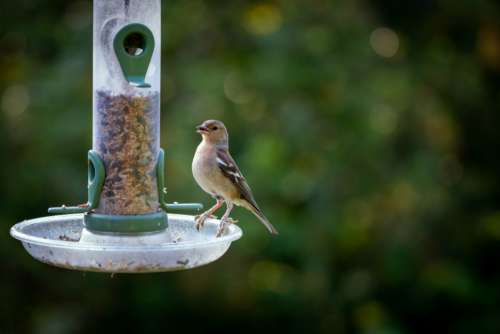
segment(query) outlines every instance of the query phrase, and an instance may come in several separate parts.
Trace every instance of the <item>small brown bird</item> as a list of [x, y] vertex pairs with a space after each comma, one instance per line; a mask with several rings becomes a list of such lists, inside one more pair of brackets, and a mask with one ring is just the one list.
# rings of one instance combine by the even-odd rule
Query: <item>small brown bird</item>
[[227, 224], [237, 223], [229, 217], [234, 205], [241, 206], [249, 210], [266, 226], [270, 233], [274, 234], [278, 234], [278, 232], [265, 216], [258, 206], [254, 198], [251, 190], [245, 179], [229, 152], [228, 148], [228, 133], [226, 127], [222, 122], [215, 120], [207, 120], [195, 129], [201, 134], [202, 140], [195, 153], [192, 165], [192, 169], [193, 175], [196, 181], [203, 190], [213, 196], [216, 200], [216, 204], [208, 210], [195, 218], [198, 230], [203, 227], [205, 221], [209, 218], [225, 203], [227, 209], [222, 217], [217, 236], [220, 237], [223, 233]]

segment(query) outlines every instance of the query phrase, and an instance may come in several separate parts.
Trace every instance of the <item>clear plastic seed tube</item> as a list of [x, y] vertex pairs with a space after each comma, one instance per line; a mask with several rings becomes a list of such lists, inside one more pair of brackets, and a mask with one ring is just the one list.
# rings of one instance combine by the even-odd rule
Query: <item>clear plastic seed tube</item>
[[98, 207], [95, 211], [102, 214], [119, 215], [135, 215], [152, 213], [159, 210], [156, 167], [159, 152], [160, 116], [160, 98], [161, 0], [94, 0], [94, 37], [93, 82], [94, 105], [93, 110], [93, 150], [99, 154], [105, 166], [106, 176]]

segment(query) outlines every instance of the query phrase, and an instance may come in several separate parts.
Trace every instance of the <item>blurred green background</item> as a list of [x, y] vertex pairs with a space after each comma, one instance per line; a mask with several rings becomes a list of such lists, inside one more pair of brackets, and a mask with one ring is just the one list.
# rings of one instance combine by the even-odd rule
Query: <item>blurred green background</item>
[[90, 1], [40, 0], [1, 1], [0, 6], [0, 151], [2, 155], [0, 202], [0, 333], [147, 333], [180, 330], [187, 333], [267, 333], [500, 333], [500, 204], [500, 114], [500, 4], [493, 0], [414, 0], [401, 2], [384, 0], [168, 1], [163, 2], [164, 35], [163, 48], [162, 146], [167, 150], [167, 177], [171, 200], [212, 202], [195, 184], [190, 173], [191, 158], [199, 139], [193, 127], [210, 117], [225, 121], [231, 133], [232, 152], [251, 185], [261, 206], [282, 235], [272, 238], [253, 216], [238, 208], [234, 213], [246, 234], [216, 263], [191, 271], [151, 275], [108, 275], [66, 271], [35, 262], [8, 233], [10, 226], [21, 220], [46, 215], [47, 206], [80, 203], [86, 199], [86, 151], [91, 147], [92, 69], [92, 5]]

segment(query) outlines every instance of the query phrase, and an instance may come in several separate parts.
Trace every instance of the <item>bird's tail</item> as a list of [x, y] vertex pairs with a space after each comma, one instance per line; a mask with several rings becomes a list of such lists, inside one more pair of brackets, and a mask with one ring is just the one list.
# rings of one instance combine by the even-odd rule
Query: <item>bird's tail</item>
[[277, 230], [269, 221], [265, 216], [261, 210], [257, 207], [250, 205], [249, 209], [265, 226], [271, 234], [276, 235], [280, 234], [279, 233]]

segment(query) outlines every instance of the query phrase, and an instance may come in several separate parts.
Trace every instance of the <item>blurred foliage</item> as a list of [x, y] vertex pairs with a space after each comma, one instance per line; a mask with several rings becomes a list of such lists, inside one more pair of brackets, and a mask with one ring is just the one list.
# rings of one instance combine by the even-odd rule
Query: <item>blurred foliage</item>
[[91, 146], [92, 69], [91, 1], [20, 0], [0, 2], [0, 151], [5, 161], [1, 164], [0, 239], [0, 333], [28, 333], [155, 332], [177, 330], [200, 333], [225, 332], [366, 333], [500, 333], [500, 272], [495, 262], [500, 258], [500, 140], [498, 107], [500, 99], [500, 7], [496, 1], [415, 0], [402, 2], [382, 0], [164, 1], [162, 146], [167, 150], [167, 177], [171, 200], [212, 202], [192, 181], [190, 160], [199, 139], [193, 128], [204, 119], [221, 118], [230, 128], [232, 151], [266, 213], [282, 234], [272, 239], [255, 219], [239, 208], [234, 212], [246, 234], [219, 262], [192, 271], [140, 276], [89, 274], [59, 270], [34, 261], [7, 232], [16, 221], [45, 215], [47, 206], [82, 202], [86, 197], [86, 152]]

